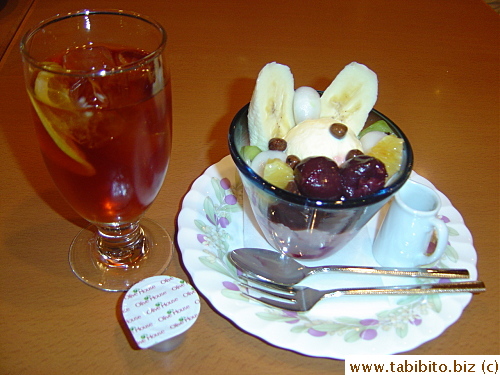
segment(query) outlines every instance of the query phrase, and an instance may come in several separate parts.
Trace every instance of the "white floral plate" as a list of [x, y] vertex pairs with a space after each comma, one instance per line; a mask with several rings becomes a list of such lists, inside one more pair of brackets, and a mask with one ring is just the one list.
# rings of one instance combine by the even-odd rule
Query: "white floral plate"
[[[237, 271], [225, 256], [230, 250], [245, 246], [261, 247], [271, 249], [254, 225], [251, 212], [245, 209], [243, 190], [232, 159], [228, 156], [207, 169], [194, 183], [185, 197], [178, 219], [178, 244], [182, 254], [182, 261], [190, 274], [196, 287], [216, 309], [242, 329], [276, 346], [310, 356], [341, 359], [354, 354], [392, 354], [407, 351], [437, 337], [457, 320], [471, 299], [471, 294], [465, 293], [400, 297], [390, 296], [351, 296], [321, 300], [311, 311], [300, 313], [280, 310], [249, 300], [241, 295], [237, 279]], [[438, 191], [442, 204], [439, 217], [448, 225], [450, 237], [445, 255], [433, 267], [468, 268], [472, 281], [477, 278], [476, 262], [477, 258], [471, 235], [459, 213], [442, 193]], [[382, 213], [372, 219], [363, 230], [344, 249], [320, 262], [324, 264], [344, 264], [377, 265], [371, 254], [371, 244]], [[396, 285], [429, 281], [401, 278], [328, 273], [314, 276], [305, 280], [303, 284], [324, 289], [337, 286], [373, 286], [385, 284]], [[435, 189], [431, 183], [414, 172], [410, 178]]]

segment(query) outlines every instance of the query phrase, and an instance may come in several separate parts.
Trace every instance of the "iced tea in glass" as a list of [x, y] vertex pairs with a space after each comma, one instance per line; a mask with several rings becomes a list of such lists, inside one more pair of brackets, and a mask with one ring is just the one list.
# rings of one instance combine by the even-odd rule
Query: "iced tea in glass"
[[70, 262], [74, 272], [84, 282], [103, 290], [126, 290], [136, 281], [163, 272], [171, 258], [171, 241], [169, 235], [157, 223], [141, 218], [157, 196], [165, 177], [170, 156], [172, 120], [170, 77], [165, 53], [166, 35], [162, 26], [150, 19], [131, 12], [84, 10], [44, 21], [23, 38], [21, 45], [27, 90], [34, 111], [35, 127], [43, 157], [50, 174], [61, 193], [79, 215], [94, 224], [91, 228], [84, 229], [74, 241], [70, 250]]

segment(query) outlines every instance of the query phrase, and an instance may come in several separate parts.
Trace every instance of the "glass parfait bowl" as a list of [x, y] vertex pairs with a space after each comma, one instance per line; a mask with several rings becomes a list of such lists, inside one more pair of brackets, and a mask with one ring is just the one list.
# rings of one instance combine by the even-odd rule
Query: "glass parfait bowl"
[[239, 173], [252, 210], [258, 224], [267, 241], [277, 250], [287, 255], [305, 260], [318, 260], [328, 257], [343, 248], [391, 198], [404, 184], [410, 176], [413, 164], [413, 154], [411, 146], [405, 134], [388, 118], [376, 110], [372, 110], [366, 122], [365, 127], [379, 120], [385, 120], [395, 135], [404, 140], [402, 164], [400, 170], [393, 175], [384, 188], [368, 196], [341, 201], [331, 201], [312, 199], [281, 189], [267, 182], [249, 167], [240, 153], [243, 146], [249, 145], [249, 138], [247, 118], [249, 103], [235, 115], [230, 127], [228, 139], [230, 153]]

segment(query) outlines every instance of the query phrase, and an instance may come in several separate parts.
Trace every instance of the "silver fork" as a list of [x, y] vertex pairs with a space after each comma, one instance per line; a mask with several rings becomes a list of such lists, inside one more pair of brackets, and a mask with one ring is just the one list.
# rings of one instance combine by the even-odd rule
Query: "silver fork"
[[275, 285], [244, 277], [239, 278], [266, 287], [264, 288], [258, 287], [247, 282], [239, 282], [242, 287], [257, 291], [269, 297], [257, 297], [249, 294], [248, 292], [242, 291], [243, 295], [251, 299], [282, 309], [292, 311], [308, 311], [319, 301], [324, 298], [336, 297], [352, 295], [412, 295], [425, 294], [448, 293], [478, 293], [486, 291], [484, 283], [480, 281], [452, 282], [453, 283], [435, 283], [412, 285], [356, 288], [341, 288], [325, 290], [319, 290], [303, 286], [287, 286]]

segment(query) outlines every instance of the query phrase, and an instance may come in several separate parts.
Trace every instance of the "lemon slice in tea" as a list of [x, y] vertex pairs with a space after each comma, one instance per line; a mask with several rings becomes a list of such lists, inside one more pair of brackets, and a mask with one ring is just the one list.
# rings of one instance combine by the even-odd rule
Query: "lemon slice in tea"
[[44, 111], [32, 96], [29, 95], [33, 106], [42, 124], [51, 138], [59, 148], [62, 151], [73, 160], [77, 162], [81, 167], [81, 174], [89, 176], [94, 175], [96, 172], [94, 167], [86, 160], [85, 156], [76, 143], [70, 138], [57, 130], [66, 128], [65, 124], [55, 115], [48, 110]]
[[[31, 102], [42, 124], [59, 149], [81, 166], [81, 173], [85, 175], [91, 175], [95, 174], [95, 168], [86, 160], [85, 156], [78, 146], [69, 136], [64, 134], [64, 130], [69, 128], [64, 121], [53, 113], [49, 108], [45, 109], [37, 103], [37, 99], [42, 103], [53, 108], [62, 109], [76, 109], [69, 96], [70, 86], [67, 77], [57, 75], [48, 71], [43, 70], [38, 73], [34, 86], [34, 95], [36, 99], [30, 95]], [[63, 71], [63, 67], [54, 62], [46, 62], [43, 66], [55, 71]]]
[[[37, 99], [50, 106], [63, 109], [67, 109], [74, 108], [70, 96], [70, 88], [68, 80], [66, 77], [56, 75], [48, 71], [40, 71], [37, 76], [34, 86], [34, 92]], [[63, 68], [59, 64], [51, 62], [45, 62], [44, 66], [56, 71], [63, 71]]]

